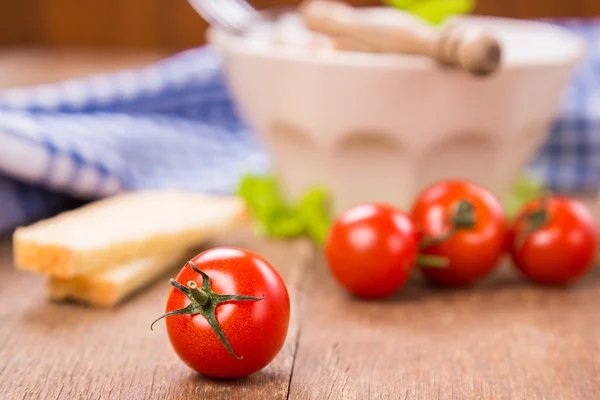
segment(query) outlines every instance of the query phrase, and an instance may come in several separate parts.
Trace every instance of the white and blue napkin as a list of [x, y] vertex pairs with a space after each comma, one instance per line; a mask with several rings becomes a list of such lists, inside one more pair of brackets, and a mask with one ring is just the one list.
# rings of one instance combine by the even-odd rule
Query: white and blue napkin
[[[152, 188], [181, 188], [213, 193], [232, 193], [244, 172], [264, 173], [270, 168], [268, 156], [253, 133], [240, 117], [224, 82], [220, 59], [208, 46], [185, 51], [156, 64], [141, 68], [40, 86], [0, 90], [0, 233], [54, 213], [69, 205], [72, 198], [95, 199], [122, 191]], [[550, 188], [572, 191], [597, 190], [600, 186], [600, 21], [567, 21], [560, 24], [581, 34], [590, 41], [590, 53], [569, 88], [548, 139], [530, 166]]]

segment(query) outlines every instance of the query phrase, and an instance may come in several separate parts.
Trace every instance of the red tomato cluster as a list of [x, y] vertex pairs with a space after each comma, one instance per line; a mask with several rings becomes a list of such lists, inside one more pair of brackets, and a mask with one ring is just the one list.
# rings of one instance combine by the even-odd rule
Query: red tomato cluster
[[[574, 200], [560, 197], [549, 197], [526, 205], [512, 224], [507, 221], [500, 203], [483, 187], [461, 180], [447, 180], [432, 185], [419, 194], [409, 214], [386, 204], [363, 204], [346, 211], [334, 223], [329, 232], [325, 246], [327, 263], [335, 279], [350, 292], [362, 298], [376, 299], [390, 296], [404, 286], [417, 265], [428, 280], [436, 284], [448, 286], [461, 286], [474, 284], [491, 273], [505, 254], [509, 253], [518, 270], [531, 280], [543, 284], [569, 284], [582, 277], [592, 266], [596, 252], [596, 237], [592, 217], [584, 206]], [[198, 373], [215, 378], [232, 378], [250, 375], [266, 367], [280, 351], [286, 339], [290, 315], [290, 300], [284, 282], [275, 269], [263, 258], [247, 250], [230, 247], [216, 247], [197, 255], [182, 268], [177, 278], [170, 281], [173, 287], [167, 300], [165, 315], [168, 336], [175, 352], [183, 362]]]
[[506, 218], [500, 202], [483, 187], [464, 180], [445, 180], [433, 184], [418, 195], [410, 212], [406, 213], [390, 205], [377, 203], [363, 204], [348, 210], [335, 220], [326, 241], [325, 252], [328, 266], [335, 279], [350, 292], [358, 297], [374, 299], [389, 296], [404, 287], [416, 265], [427, 280], [438, 285], [455, 287], [476, 284], [496, 269], [504, 255], [509, 254], [518, 270], [531, 281], [541, 284], [569, 284], [583, 276], [592, 266], [596, 252], [596, 234], [592, 216], [583, 205], [572, 199], [561, 197], [550, 197], [527, 204], [512, 223]]

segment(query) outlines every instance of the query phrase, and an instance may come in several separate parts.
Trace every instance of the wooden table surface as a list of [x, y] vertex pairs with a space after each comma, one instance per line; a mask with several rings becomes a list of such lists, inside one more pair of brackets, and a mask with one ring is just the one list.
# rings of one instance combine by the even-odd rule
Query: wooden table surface
[[416, 278], [405, 291], [388, 301], [364, 302], [347, 296], [334, 282], [326, 269], [318, 250], [304, 242], [269, 241], [248, 235], [239, 236], [220, 244], [233, 244], [257, 251], [273, 263], [283, 276], [292, 297], [292, 320], [286, 344], [274, 362], [261, 372], [244, 379], [228, 381], [205, 379], [184, 366], [171, 349], [163, 323], [150, 332], [149, 323], [162, 312], [169, 287], [167, 280], [178, 271], [173, 271], [117, 308], [102, 310], [71, 304], [50, 303], [44, 297], [44, 278], [12, 269], [9, 238], [0, 244], [0, 399], [524, 399], [600, 399], [600, 273], [596, 271], [580, 284], [568, 290], [548, 290], [527, 285], [507, 268], [503, 268], [476, 289], [459, 291], [441, 291], [426, 287]]
[[[93, 309], [74, 304], [51, 303], [46, 300], [43, 277], [15, 270], [11, 263], [10, 237], [0, 238], [0, 399], [424, 399], [578, 399], [600, 399], [600, 271], [594, 271], [583, 283], [566, 290], [550, 290], [527, 285], [506, 266], [473, 290], [443, 291], [425, 287], [418, 279], [394, 299], [377, 302], [363, 302], [347, 296], [332, 280], [318, 251], [304, 242], [271, 242], [245, 234], [230, 238], [228, 243], [258, 251], [276, 266], [288, 285], [292, 302], [292, 319], [286, 345], [273, 363], [260, 373], [241, 380], [219, 381], [202, 378], [183, 365], [171, 349], [163, 323], [150, 332], [149, 325], [162, 312], [169, 287], [167, 280], [178, 271], [172, 271], [148, 288], [114, 309]], [[158, 55], [101, 56], [102, 67], [72, 53], [48, 54], [15, 52], [0, 54], [0, 87], [48, 81], [124, 66], [133, 66], [157, 59]], [[33, 69], [31, 59], [41, 67]]]
[[125, 68], [133, 68], [140, 67], [159, 60], [169, 54], [165, 51], [155, 50], [133, 51], [114, 49], [62, 48], [53, 49], [30, 47], [0, 47], [0, 88], [6, 88], [56, 82], [71, 78], [79, 78], [95, 74], [99, 74]]

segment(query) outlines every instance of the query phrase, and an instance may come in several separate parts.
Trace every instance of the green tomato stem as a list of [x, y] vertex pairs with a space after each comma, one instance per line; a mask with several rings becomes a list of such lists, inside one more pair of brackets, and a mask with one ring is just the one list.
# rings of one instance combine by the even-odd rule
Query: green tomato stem
[[209, 301], [210, 299], [208, 295], [202, 290], [198, 288], [196, 282], [194, 281], [190, 281], [187, 283], [189, 290], [190, 288], [190, 293], [191, 297], [195, 300], [197, 304], [201, 306], [205, 306]]
[[417, 258], [417, 265], [422, 268], [433, 268], [444, 269], [448, 267], [449, 261], [445, 258], [437, 256], [428, 255], [420, 254]]
[[525, 227], [516, 239], [516, 246], [521, 247], [530, 235], [546, 226], [550, 220], [551, 216], [547, 208], [548, 201], [550, 195], [546, 193], [541, 197], [540, 204], [538, 208], [526, 214], [521, 218], [525, 218]]
[[201, 275], [203, 279], [202, 287], [199, 289], [195, 281], [188, 281], [186, 286], [173, 279], [169, 280], [173, 287], [185, 295], [190, 300], [190, 304], [184, 308], [167, 312], [157, 319], [151, 324], [151, 330], [156, 322], [164, 318], [179, 315], [202, 315], [207, 321], [221, 342], [225, 347], [231, 356], [240, 361], [244, 357], [238, 357], [233, 350], [220, 325], [216, 317], [216, 307], [222, 303], [234, 301], [259, 301], [265, 298], [264, 296], [260, 298], [256, 297], [236, 295], [223, 295], [213, 292], [210, 283], [210, 277], [198, 268], [192, 261], [187, 261], [193, 270]]
[[465, 230], [470, 229], [476, 225], [476, 217], [474, 207], [472, 203], [465, 199], [461, 199], [452, 206], [452, 215], [450, 219], [450, 228], [444, 233], [440, 235], [432, 237], [426, 237], [422, 239], [420, 246], [423, 249], [439, 244], [446, 241], [451, 238], [454, 234], [460, 230]]

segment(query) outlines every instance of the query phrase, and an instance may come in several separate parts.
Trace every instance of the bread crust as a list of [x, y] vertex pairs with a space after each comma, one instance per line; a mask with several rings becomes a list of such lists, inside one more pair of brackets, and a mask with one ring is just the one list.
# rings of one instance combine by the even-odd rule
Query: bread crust
[[135, 260], [171, 252], [178, 252], [196, 245], [245, 222], [249, 216], [242, 199], [231, 196], [213, 196], [169, 190], [165, 191], [147, 191], [119, 194], [26, 226], [17, 228], [13, 235], [13, 259], [16, 268], [46, 275], [64, 280], [98, 273]]

